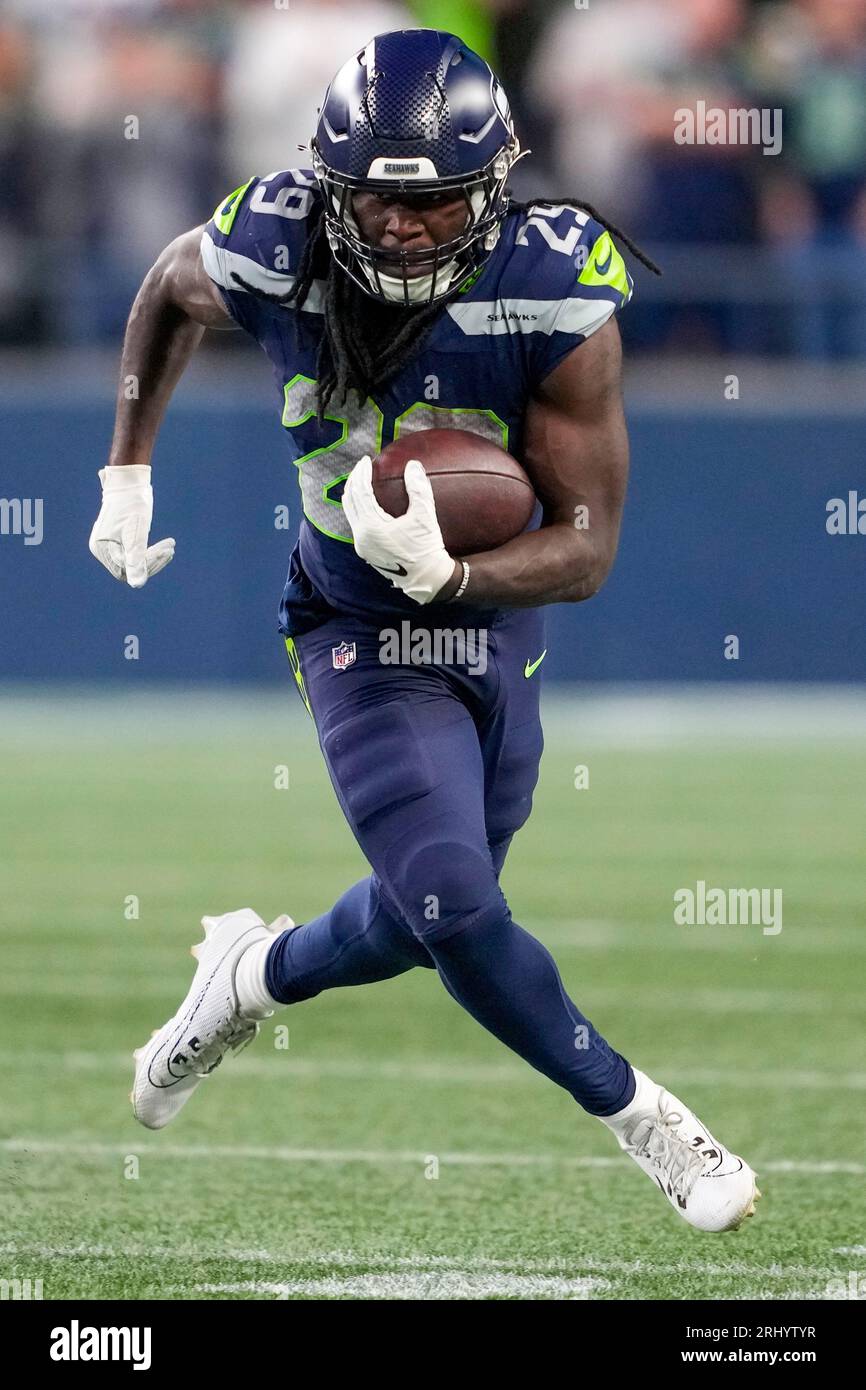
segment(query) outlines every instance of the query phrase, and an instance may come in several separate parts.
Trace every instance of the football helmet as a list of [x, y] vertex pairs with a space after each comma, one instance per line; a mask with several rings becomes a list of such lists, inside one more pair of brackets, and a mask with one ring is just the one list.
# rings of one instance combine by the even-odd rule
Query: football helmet
[[[314, 171], [324, 199], [326, 234], [337, 264], [368, 294], [380, 300], [409, 306], [436, 302], [483, 265], [497, 243], [509, 201], [505, 188], [509, 172], [521, 154], [505, 92], [488, 64], [455, 35], [429, 28], [380, 34], [340, 69], [326, 93], [311, 146]], [[353, 211], [353, 195], [359, 190], [414, 195], [453, 193], [466, 199], [467, 221], [459, 236], [431, 249], [384, 251], [370, 244], [363, 236]]]

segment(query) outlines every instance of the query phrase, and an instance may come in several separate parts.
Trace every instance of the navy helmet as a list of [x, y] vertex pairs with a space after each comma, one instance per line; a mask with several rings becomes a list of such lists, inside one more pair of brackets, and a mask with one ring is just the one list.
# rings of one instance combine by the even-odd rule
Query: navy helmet
[[[324, 198], [327, 237], [336, 261], [361, 288], [377, 299], [405, 304], [430, 303], [442, 297], [484, 263], [496, 244], [509, 203], [504, 187], [519, 151], [506, 94], [492, 69], [457, 36], [430, 28], [390, 32], [376, 37], [342, 67], [327, 89], [312, 144], [314, 170]], [[352, 211], [352, 196], [357, 190], [422, 195], [450, 193], [465, 198], [468, 219], [460, 235], [431, 250], [382, 252], [365, 241]]]

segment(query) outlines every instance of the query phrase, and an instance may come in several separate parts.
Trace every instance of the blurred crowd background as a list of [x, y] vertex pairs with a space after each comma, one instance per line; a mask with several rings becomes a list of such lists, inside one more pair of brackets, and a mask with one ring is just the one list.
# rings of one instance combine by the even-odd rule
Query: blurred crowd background
[[[471, 0], [0, 0], [0, 344], [27, 346], [116, 344], [137, 286], [158, 252], [177, 233], [207, 219], [220, 197], [252, 175], [308, 162], [306, 150], [324, 87], [342, 61], [376, 32], [417, 24], [453, 29], [496, 65], [510, 93], [521, 141], [533, 154], [518, 167], [518, 196], [585, 197], [631, 234], [666, 270], [661, 281], [638, 269], [639, 292], [622, 325], [632, 348], [657, 353], [742, 353], [832, 361], [866, 357], [866, 0]], [[757, 107], [783, 111], [782, 152], [771, 156], [755, 145], [676, 144], [674, 111], [701, 101], [709, 108]]]

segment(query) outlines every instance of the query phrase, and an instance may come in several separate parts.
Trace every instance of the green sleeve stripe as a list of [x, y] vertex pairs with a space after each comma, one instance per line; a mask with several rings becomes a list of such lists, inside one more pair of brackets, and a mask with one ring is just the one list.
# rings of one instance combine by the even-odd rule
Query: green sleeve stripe
[[229, 234], [238, 211], [242, 203], [245, 194], [255, 180], [255, 176], [231, 193], [216, 208], [213, 215], [214, 226], [224, 235]]
[[625, 302], [631, 294], [632, 285], [623, 258], [614, 245], [609, 233], [605, 231], [595, 243], [586, 264], [578, 275], [578, 282], [587, 286], [600, 287], [608, 287], [618, 292]]

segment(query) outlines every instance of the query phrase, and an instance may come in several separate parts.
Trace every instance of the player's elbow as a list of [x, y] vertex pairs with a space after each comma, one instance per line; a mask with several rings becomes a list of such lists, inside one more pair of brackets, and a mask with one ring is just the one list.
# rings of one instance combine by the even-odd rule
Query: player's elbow
[[596, 582], [587, 578], [573, 585], [569, 590], [564, 601], [571, 603], [585, 602], [596, 594], [603, 584], [603, 579]]
[[602, 587], [608, 575], [611, 566], [610, 562], [603, 563], [599, 562], [575, 576], [569, 585], [565, 601], [573, 603], [584, 602], [596, 595]]
[[143, 280], [134, 301], [130, 317], [134, 321], [147, 312], [157, 312], [171, 302], [171, 261], [168, 253], [171, 248], [166, 248], [150, 268]]

